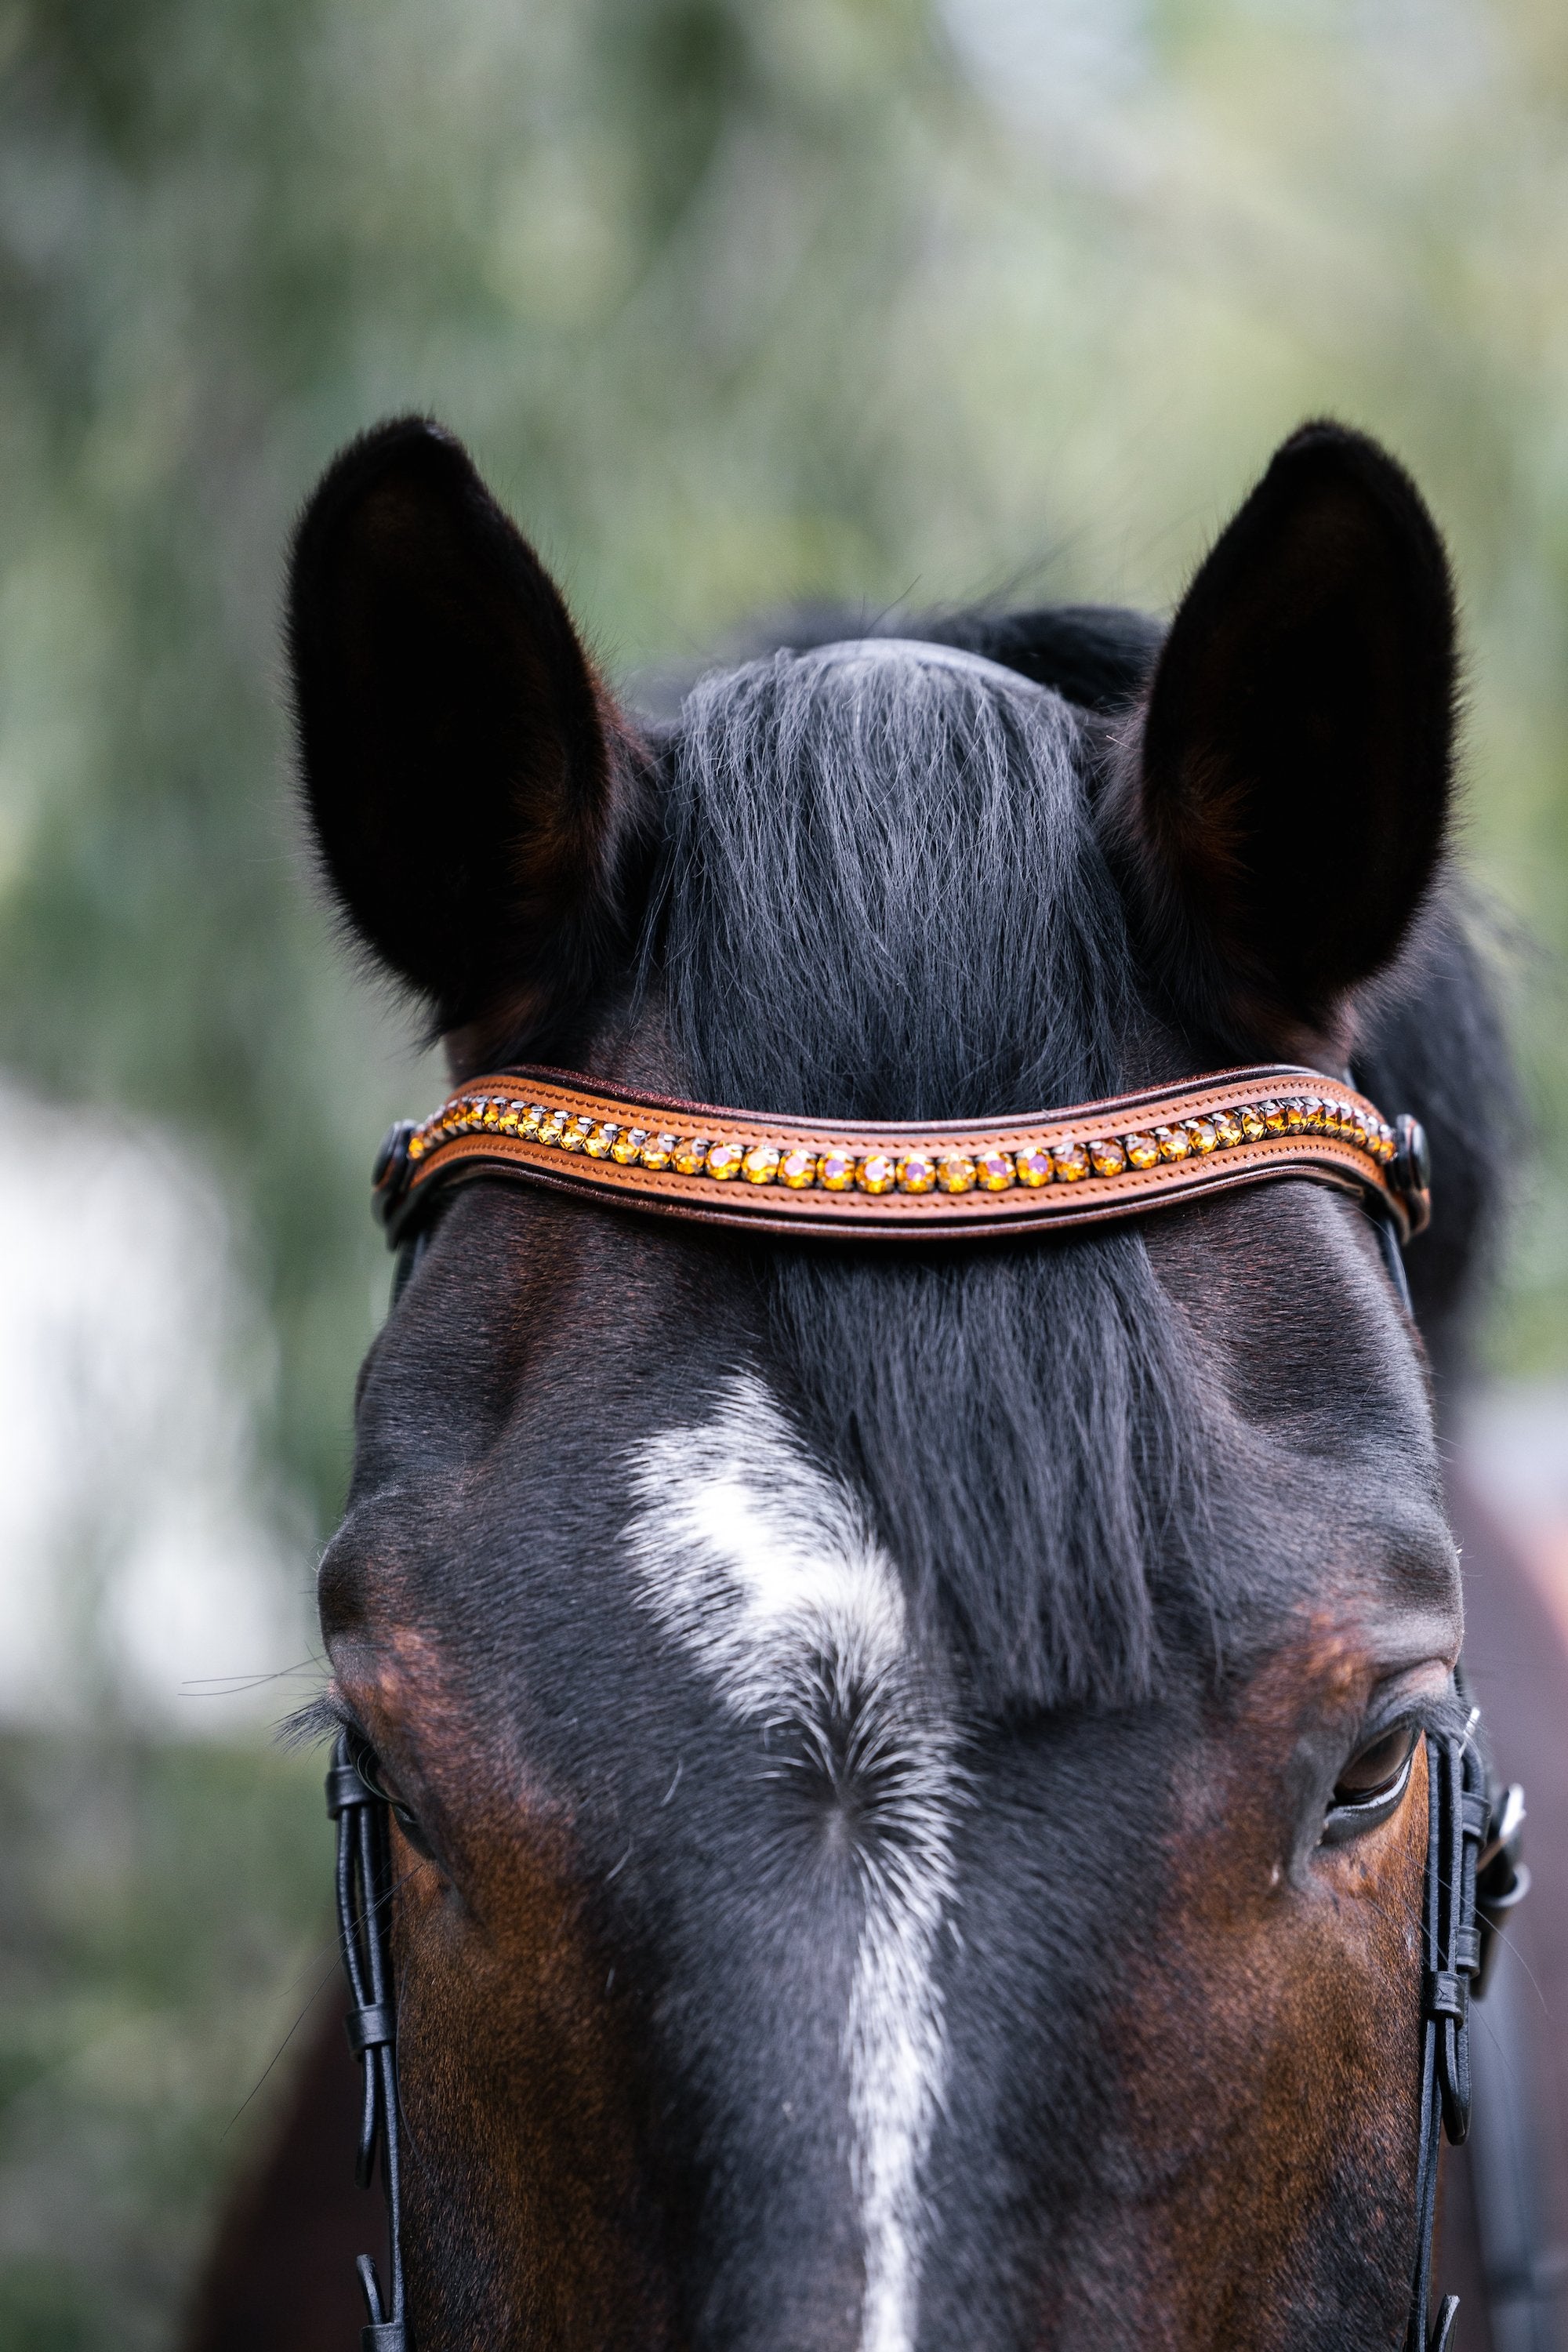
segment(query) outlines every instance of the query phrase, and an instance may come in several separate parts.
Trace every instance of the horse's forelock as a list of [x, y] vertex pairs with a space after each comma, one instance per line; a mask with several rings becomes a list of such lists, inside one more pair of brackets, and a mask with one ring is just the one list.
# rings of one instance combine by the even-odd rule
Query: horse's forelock
[[[977, 656], [942, 647], [870, 641], [776, 656], [697, 688], [672, 751], [658, 950], [673, 1042], [695, 1096], [827, 1118], [983, 1117], [1114, 1091], [1130, 1004], [1128, 939], [1084, 790], [1081, 720], [1065, 701]], [[768, 1250], [771, 1328], [792, 1403], [813, 1444], [864, 1493], [919, 1611], [961, 1631], [988, 1699], [999, 1704], [1128, 1703], [1152, 1687], [1164, 1625], [1209, 1621], [1196, 1381], [1137, 1230], [964, 1255]]]

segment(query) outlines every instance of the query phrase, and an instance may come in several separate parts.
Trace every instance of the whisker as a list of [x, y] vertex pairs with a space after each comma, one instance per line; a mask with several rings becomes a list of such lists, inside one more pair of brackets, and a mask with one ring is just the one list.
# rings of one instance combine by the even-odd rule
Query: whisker
[[226, 2139], [264, 2086], [292, 2042], [331, 1975], [340, 1966], [340, 1957], [334, 1948], [331, 1960], [319, 1978], [310, 1996], [300, 2011], [267, 2066], [225, 2126], [219, 2141]]

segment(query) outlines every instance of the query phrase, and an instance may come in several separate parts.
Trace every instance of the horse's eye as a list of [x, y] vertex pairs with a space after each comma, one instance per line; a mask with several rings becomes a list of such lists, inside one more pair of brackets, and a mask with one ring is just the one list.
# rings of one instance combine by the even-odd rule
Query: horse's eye
[[1335, 1807], [1372, 1807], [1395, 1792], [1407, 1771], [1417, 1737], [1417, 1726], [1405, 1720], [1380, 1734], [1357, 1752], [1342, 1771], [1332, 1793]]
[[389, 1807], [408, 1843], [423, 1857], [436, 1861], [434, 1852], [416, 1818], [395, 1787], [388, 1779], [378, 1757], [367, 1746], [361, 1745], [354, 1759], [360, 1777]]

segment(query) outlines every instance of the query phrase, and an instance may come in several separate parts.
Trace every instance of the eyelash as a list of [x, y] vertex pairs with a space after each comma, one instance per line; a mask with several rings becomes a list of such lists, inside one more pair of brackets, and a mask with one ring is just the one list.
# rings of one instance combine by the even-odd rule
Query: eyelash
[[320, 1693], [286, 1720], [279, 1736], [286, 1747], [301, 1748], [347, 1733], [354, 1763], [365, 1783], [387, 1803], [408, 1843], [423, 1857], [441, 1866], [416, 1815], [401, 1801], [392, 1798], [384, 1783], [380, 1758], [357, 1720], [331, 1692]]

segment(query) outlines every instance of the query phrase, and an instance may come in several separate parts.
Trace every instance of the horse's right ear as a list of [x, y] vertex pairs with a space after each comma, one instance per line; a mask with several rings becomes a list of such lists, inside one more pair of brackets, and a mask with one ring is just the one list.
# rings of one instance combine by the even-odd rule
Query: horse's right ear
[[482, 1019], [519, 1029], [537, 1021], [563, 990], [582, 986], [610, 920], [615, 871], [630, 799], [629, 744], [587, 661], [559, 594], [532, 551], [490, 497], [459, 444], [426, 420], [412, 417], [387, 424], [355, 442], [332, 464], [305, 509], [293, 543], [287, 627], [305, 801], [328, 880], [354, 929], [380, 960], [429, 1000], [443, 1031]]

